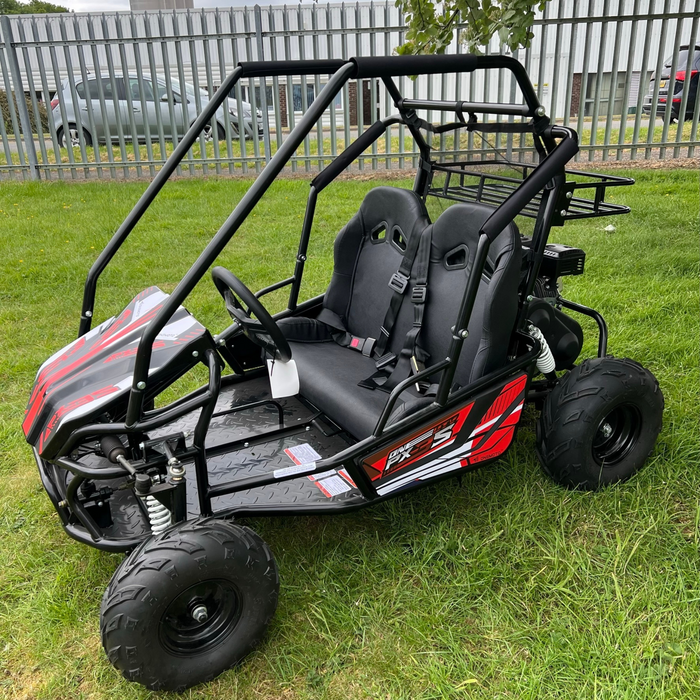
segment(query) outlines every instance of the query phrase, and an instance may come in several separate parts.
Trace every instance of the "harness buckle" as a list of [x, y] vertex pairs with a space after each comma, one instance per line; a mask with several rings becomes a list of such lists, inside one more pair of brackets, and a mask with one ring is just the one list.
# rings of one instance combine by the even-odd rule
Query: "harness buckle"
[[412, 303], [417, 304], [421, 304], [425, 303], [427, 294], [427, 285], [423, 284], [416, 284], [413, 288], [411, 294], [411, 299]]
[[389, 287], [400, 294], [404, 293], [407, 287], [409, 282], [409, 278], [402, 274], [402, 273], [398, 271], [394, 273], [388, 284]]
[[378, 370], [380, 370], [391, 364], [396, 358], [395, 354], [388, 352], [376, 359], [375, 365]]

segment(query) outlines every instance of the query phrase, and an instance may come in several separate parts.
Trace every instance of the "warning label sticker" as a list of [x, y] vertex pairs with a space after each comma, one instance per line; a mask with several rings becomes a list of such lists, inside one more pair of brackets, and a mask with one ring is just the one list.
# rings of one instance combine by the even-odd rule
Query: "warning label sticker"
[[309, 480], [315, 481], [323, 479], [337, 474], [337, 473], [334, 469], [308, 476]]
[[304, 464], [296, 465], [280, 469], [274, 470], [273, 474], [275, 478], [279, 478], [294, 474], [304, 474], [314, 470], [316, 466], [315, 462], [311, 462]]
[[336, 475], [328, 477], [324, 479], [315, 481], [316, 484], [326, 497], [330, 498], [344, 493], [348, 491], [352, 488], [346, 481], [336, 474]]
[[288, 457], [297, 465], [304, 465], [322, 459], [321, 455], [307, 443], [293, 446], [284, 450]]

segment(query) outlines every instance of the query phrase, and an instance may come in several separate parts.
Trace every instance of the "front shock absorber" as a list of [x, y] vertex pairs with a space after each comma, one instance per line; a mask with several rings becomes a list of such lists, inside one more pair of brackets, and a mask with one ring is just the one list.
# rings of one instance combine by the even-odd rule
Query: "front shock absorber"
[[155, 497], [148, 495], [144, 499], [152, 532], [155, 536], [168, 528], [172, 523], [172, 516], [171, 512], [165, 505], [158, 501]]
[[141, 499], [145, 506], [151, 530], [154, 535], [161, 533], [171, 525], [173, 520], [170, 509], [149, 493], [152, 485], [152, 480], [150, 476], [143, 473], [138, 473], [135, 478], [134, 489], [137, 497]]

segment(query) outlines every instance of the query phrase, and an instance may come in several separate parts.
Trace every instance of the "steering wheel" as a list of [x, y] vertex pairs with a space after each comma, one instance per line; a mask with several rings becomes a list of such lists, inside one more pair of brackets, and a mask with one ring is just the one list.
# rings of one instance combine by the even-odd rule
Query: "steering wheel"
[[[245, 336], [283, 362], [288, 362], [293, 356], [287, 340], [270, 314], [250, 289], [237, 277], [224, 267], [214, 267], [211, 273], [215, 285], [224, 300], [226, 308], [231, 318], [238, 322]], [[250, 314], [254, 314], [257, 320], [252, 318]]]

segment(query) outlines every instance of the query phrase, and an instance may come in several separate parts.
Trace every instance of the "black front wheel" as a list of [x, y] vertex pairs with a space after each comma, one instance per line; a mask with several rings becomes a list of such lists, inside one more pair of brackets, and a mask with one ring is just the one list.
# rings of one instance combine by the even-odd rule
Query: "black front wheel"
[[537, 427], [537, 453], [543, 468], [557, 482], [567, 487], [590, 490], [628, 479], [641, 468], [652, 451], [662, 426], [664, 400], [657, 380], [648, 370], [632, 360], [606, 357], [586, 360], [562, 378], [546, 399]]
[[149, 539], [126, 558], [115, 572], [103, 599], [101, 609], [101, 633], [103, 646], [111, 663], [128, 679], [154, 690], [181, 690], [212, 679], [239, 662], [259, 644], [276, 609], [279, 587], [277, 567], [269, 548], [258, 535], [248, 528], [211, 518], [181, 524]]

